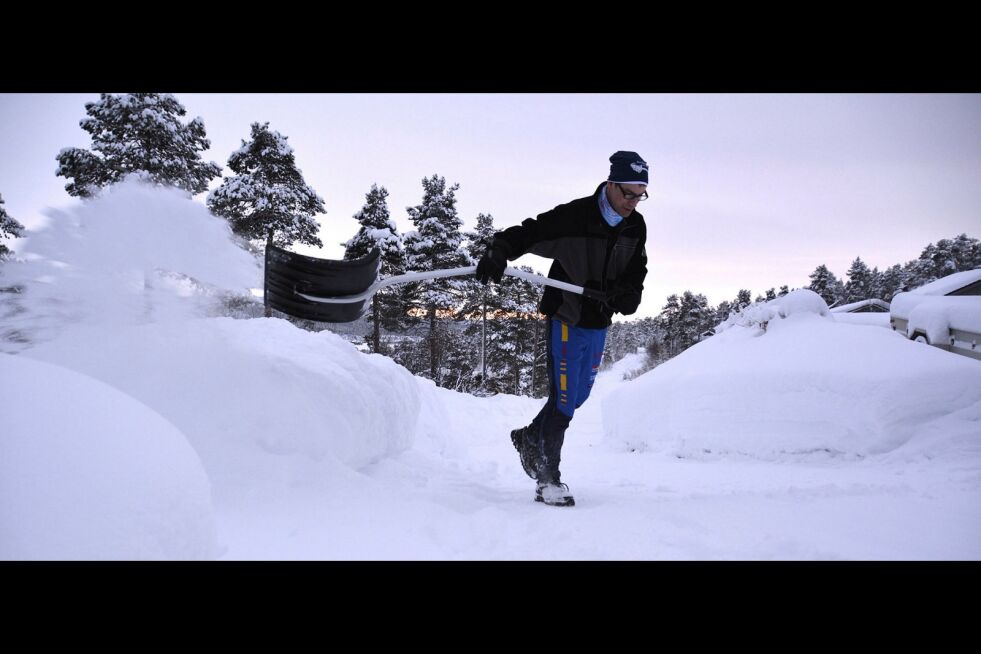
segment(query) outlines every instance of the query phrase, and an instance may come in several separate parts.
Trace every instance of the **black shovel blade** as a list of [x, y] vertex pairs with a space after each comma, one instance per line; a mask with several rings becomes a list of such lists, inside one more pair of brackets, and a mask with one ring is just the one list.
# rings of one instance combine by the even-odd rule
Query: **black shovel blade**
[[316, 321], [338, 323], [355, 321], [362, 315], [366, 301], [347, 303], [320, 303], [310, 301], [296, 294], [296, 291], [315, 296], [334, 297], [360, 294], [367, 290], [377, 279], [380, 249], [373, 249], [367, 256], [354, 260], [337, 260], [323, 259], [297, 254], [271, 245], [266, 248], [265, 267], [265, 287], [266, 301], [271, 308], [298, 318]]

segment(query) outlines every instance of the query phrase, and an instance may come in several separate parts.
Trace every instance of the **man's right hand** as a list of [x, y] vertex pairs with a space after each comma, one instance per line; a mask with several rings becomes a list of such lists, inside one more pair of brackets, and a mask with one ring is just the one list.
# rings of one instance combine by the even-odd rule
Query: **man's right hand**
[[487, 284], [490, 279], [496, 283], [500, 283], [507, 265], [507, 258], [501, 248], [491, 246], [478, 263], [476, 270], [476, 278], [483, 284]]

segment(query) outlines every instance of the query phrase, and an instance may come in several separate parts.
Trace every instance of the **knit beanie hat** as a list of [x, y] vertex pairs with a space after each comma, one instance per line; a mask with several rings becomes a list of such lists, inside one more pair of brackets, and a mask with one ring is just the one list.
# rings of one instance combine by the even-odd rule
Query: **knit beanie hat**
[[636, 152], [618, 151], [610, 157], [611, 167], [608, 181], [616, 183], [637, 184], [648, 185], [648, 164]]

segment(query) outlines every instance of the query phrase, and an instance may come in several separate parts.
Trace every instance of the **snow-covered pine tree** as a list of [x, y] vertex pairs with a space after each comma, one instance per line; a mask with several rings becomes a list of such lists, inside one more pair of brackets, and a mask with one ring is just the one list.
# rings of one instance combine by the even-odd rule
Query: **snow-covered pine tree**
[[981, 242], [977, 239], [971, 238], [963, 233], [953, 239], [952, 249], [958, 272], [963, 271], [972, 270], [981, 267]]
[[878, 270], [878, 267], [874, 267], [870, 272], [870, 279], [869, 298], [882, 299], [884, 292], [884, 274]]
[[[471, 320], [479, 318], [479, 332], [472, 324], [468, 325], [465, 333], [474, 339], [479, 333], [479, 338], [481, 358], [478, 371], [482, 382], [486, 379], [487, 321], [487, 313], [493, 313], [500, 308], [499, 294], [495, 286], [482, 284], [473, 277], [463, 278], [464, 301], [459, 313], [459, 317]], [[477, 217], [476, 231], [466, 233], [466, 250], [472, 264], [478, 261], [484, 254], [495, 233], [492, 215], [480, 213]]]
[[[499, 285], [499, 307], [488, 322], [488, 344], [486, 357], [488, 374], [485, 384], [487, 389], [510, 394], [529, 394], [533, 392], [533, 371], [540, 353], [536, 345], [541, 334], [537, 324], [543, 322], [543, 316], [537, 312], [542, 293], [541, 288], [527, 281], [506, 275]], [[524, 266], [520, 269], [533, 273], [530, 267]]]
[[626, 322], [614, 322], [608, 327], [604, 347], [602, 368], [606, 369], [622, 357], [622, 349], [621, 344], [622, 340], [622, 336], [626, 326]]
[[752, 304], [751, 291], [747, 289], [741, 289], [738, 293], [736, 298], [731, 305], [731, 309], [733, 312], [740, 311], [751, 304]]
[[896, 293], [904, 290], [906, 283], [906, 276], [901, 265], [897, 264], [884, 271], [881, 275], [879, 284], [881, 294], [880, 298], [886, 302], [891, 302]]
[[679, 330], [678, 326], [681, 320], [681, 309], [680, 300], [677, 294], [671, 294], [666, 300], [666, 302], [656, 320], [660, 338], [663, 346], [660, 350], [667, 359], [673, 357], [679, 350], [678, 344]]
[[[533, 347], [530, 395], [537, 398], [547, 396], [549, 392], [549, 382], [547, 370], [547, 344], [545, 339], [549, 334], [549, 321], [543, 314], [534, 323]], [[544, 289], [538, 289], [538, 293], [542, 294]]]
[[714, 327], [715, 313], [708, 304], [707, 298], [702, 294], [695, 294], [686, 290], [681, 299], [680, 308], [681, 321], [679, 327], [680, 346], [682, 351], [698, 342], [704, 332]]
[[834, 274], [823, 264], [818, 266], [810, 276], [810, 284], [806, 287], [821, 296], [829, 307], [837, 303], [844, 294], [843, 286]]
[[[373, 184], [366, 196], [365, 204], [354, 217], [361, 225], [356, 235], [345, 244], [344, 260], [352, 260], [367, 256], [375, 247], [381, 251], [380, 280], [405, 273], [405, 255], [402, 243], [396, 224], [390, 217], [387, 200], [389, 194], [386, 188]], [[367, 320], [373, 326], [372, 351], [378, 353], [382, 351], [380, 340], [380, 329], [397, 330], [404, 326], [405, 308], [401, 299], [402, 295], [397, 288], [390, 287], [379, 290], [372, 298], [372, 308]]]
[[[0, 194], [0, 238], [14, 238], [22, 236], [24, 228], [19, 222], [9, 215], [3, 206], [4, 200]], [[11, 252], [10, 248], [5, 244], [0, 241], [0, 260], [6, 258]]]
[[859, 256], [852, 263], [847, 273], [848, 281], [844, 287], [845, 292], [843, 302], [845, 304], [866, 300], [872, 298], [873, 277], [872, 272]]
[[628, 355], [636, 352], [638, 348], [643, 346], [646, 341], [644, 333], [643, 322], [639, 320], [628, 320], [619, 322], [614, 322], [608, 329], [602, 364], [603, 368], [608, 368]]
[[715, 318], [716, 324], [723, 322], [727, 319], [732, 311], [732, 304], [728, 301], [722, 301], [716, 309], [716, 316]]
[[219, 187], [209, 194], [207, 204], [211, 212], [228, 220], [235, 233], [252, 241], [259, 241], [285, 248], [297, 242], [322, 248], [322, 243], [318, 236], [319, 225], [313, 216], [325, 212], [323, 199], [305, 182], [302, 173], [296, 166], [292, 147], [286, 142], [289, 138], [269, 129], [269, 122], [251, 124], [251, 139], [229, 157], [228, 166], [236, 174], [224, 179]]
[[[459, 183], [447, 187], [445, 179], [435, 174], [430, 178], [423, 178], [422, 182], [424, 193], [422, 203], [414, 207], [407, 207], [407, 212], [417, 229], [404, 236], [407, 268], [413, 271], [428, 271], [468, 266], [470, 262], [466, 252], [463, 248], [462, 220], [457, 215], [455, 191], [459, 189]], [[438, 312], [456, 309], [462, 300], [466, 283], [460, 278], [444, 278], [422, 282], [407, 289], [409, 306], [428, 318], [430, 328], [427, 340], [430, 350], [430, 378], [440, 385], [441, 354], [446, 335], [438, 323]]]
[[119, 181], [127, 175], [136, 174], [157, 184], [181, 188], [193, 195], [206, 190], [211, 179], [221, 176], [221, 167], [213, 162], [204, 162], [199, 154], [210, 147], [202, 119], [198, 117], [185, 124], [180, 120], [187, 112], [174, 96], [168, 94], [142, 93], [115, 95], [102, 93], [99, 102], [87, 102], [84, 106], [89, 117], [80, 121], [80, 126], [92, 136], [92, 150], [70, 148], [62, 149], [56, 158], [59, 164], [55, 174], [73, 180], [64, 188], [72, 196], [91, 197], [98, 189]]

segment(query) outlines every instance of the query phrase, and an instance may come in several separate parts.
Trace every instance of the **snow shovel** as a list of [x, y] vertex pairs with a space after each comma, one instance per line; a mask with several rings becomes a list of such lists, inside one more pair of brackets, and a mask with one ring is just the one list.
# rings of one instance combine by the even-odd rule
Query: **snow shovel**
[[[475, 266], [420, 272], [411, 272], [377, 281], [380, 268], [380, 250], [374, 248], [367, 256], [354, 260], [330, 260], [296, 254], [271, 245], [266, 248], [265, 269], [265, 294], [267, 305], [276, 310], [302, 319], [335, 323], [356, 321], [363, 313], [365, 304], [378, 290], [393, 285], [439, 278], [471, 275], [477, 271]], [[606, 299], [606, 292], [586, 288], [508, 267], [504, 274], [542, 285], [547, 285], [602, 301]]]

